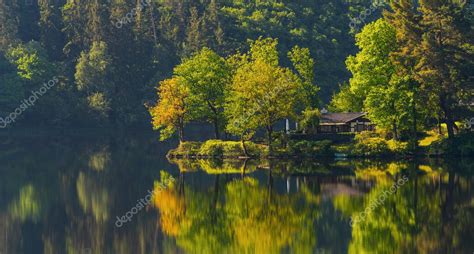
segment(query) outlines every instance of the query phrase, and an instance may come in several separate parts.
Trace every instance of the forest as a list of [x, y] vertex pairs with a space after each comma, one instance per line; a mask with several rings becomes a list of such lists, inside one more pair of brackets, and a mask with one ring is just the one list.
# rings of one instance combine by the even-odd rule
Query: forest
[[[261, 36], [279, 39], [279, 51], [287, 51], [297, 45], [310, 49], [311, 55], [315, 62], [315, 81], [321, 89], [320, 94], [324, 101], [328, 102], [340, 83], [349, 78], [344, 62], [347, 56], [356, 52], [354, 41], [354, 28], [350, 26], [351, 21], [372, 4], [369, 0], [300, 1], [159, 0], [147, 1], [87, 0], [64, 1], [60, 0], [19, 1], [0, 1], [0, 117], [4, 118], [13, 111], [36, 90], [49, 81], [56, 80], [55, 85], [34, 102], [34, 107], [25, 106], [9, 126], [37, 126], [64, 128], [99, 127], [137, 127], [150, 128], [150, 117], [144, 104], [152, 104], [157, 100], [155, 90], [160, 81], [170, 77], [174, 68], [181, 60], [206, 47], [223, 56], [228, 56], [248, 49], [248, 39], [255, 40]], [[365, 22], [375, 19], [382, 13], [380, 8], [369, 16]], [[290, 67], [290, 61], [285, 55], [282, 63]]]
[[[444, 124], [450, 138], [462, 127], [458, 123], [472, 116], [473, 80], [473, 60], [472, 5], [467, 1], [448, 0], [374, 2], [368, 1], [237, 1], [213, 0], [199, 1], [171, 0], [124, 2], [113, 1], [14, 1], [1, 3], [0, 72], [0, 111], [2, 128], [18, 126], [71, 127], [136, 127], [149, 128], [151, 121], [155, 128], [165, 127], [163, 137], [175, 133], [175, 127], [192, 121], [213, 123], [217, 138], [224, 132], [241, 136], [261, 126], [271, 135], [273, 124], [282, 119], [292, 117], [308, 126], [314, 125], [320, 108], [326, 107], [335, 112], [368, 112], [369, 119], [380, 128], [391, 131], [394, 139], [416, 137], [417, 132]], [[175, 96], [177, 83], [182, 83], [183, 76], [190, 96], [184, 103], [193, 108], [180, 124], [166, 125], [166, 119], [157, 119], [150, 108], [164, 102], [159, 93]], [[229, 126], [229, 115], [255, 114], [260, 112], [244, 112], [252, 98], [278, 89], [278, 78], [285, 93], [278, 93], [266, 103], [279, 106], [268, 119], [231, 119], [245, 126]], [[199, 71], [211, 71], [216, 77], [207, 77]], [[224, 113], [225, 104], [236, 110]], [[246, 86], [247, 91], [228, 88]], [[264, 71], [273, 80], [263, 80]], [[271, 77], [275, 71], [282, 75]], [[256, 88], [260, 83], [269, 86]]]

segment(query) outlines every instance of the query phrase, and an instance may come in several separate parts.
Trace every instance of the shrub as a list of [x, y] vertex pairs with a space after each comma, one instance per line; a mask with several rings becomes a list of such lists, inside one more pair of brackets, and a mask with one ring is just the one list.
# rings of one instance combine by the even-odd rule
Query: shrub
[[237, 157], [245, 155], [242, 147], [241, 142], [231, 141], [225, 141], [227, 142], [222, 142], [222, 145], [224, 156], [229, 157]]
[[312, 141], [302, 140], [304, 141], [299, 141], [295, 143], [294, 142], [290, 142], [288, 149], [288, 153], [291, 155], [298, 156], [308, 156], [306, 157], [318, 155], [321, 156], [328, 156], [333, 154], [333, 152], [331, 148], [332, 142], [328, 140], [320, 141]]
[[317, 109], [308, 109], [302, 112], [302, 119], [299, 121], [300, 127], [305, 133], [312, 134], [316, 133], [318, 127], [320, 123], [321, 114], [319, 110]]
[[390, 153], [390, 151], [386, 141], [385, 140], [381, 138], [374, 137], [372, 138], [366, 138], [364, 139], [360, 138], [356, 138], [356, 143], [353, 150], [353, 154], [357, 156], [377, 156], [386, 155]]
[[167, 155], [167, 157], [172, 157], [170, 158], [177, 157], [183, 157], [187, 158], [195, 156], [199, 153], [201, 145], [201, 143], [199, 142], [182, 142], [178, 147], [178, 148], [170, 150]]
[[248, 152], [251, 157], [265, 157], [269, 155], [269, 150], [267, 145], [257, 144], [253, 142], [245, 142], [247, 149]]
[[220, 140], [209, 140], [204, 143], [203, 143], [201, 147], [198, 155], [201, 156], [219, 157], [223, 157], [224, 155], [223, 142]]
[[474, 156], [474, 133], [464, 133], [466, 134], [461, 134], [450, 139], [446, 138], [439, 140], [433, 142], [429, 147], [429, 155], [440, 155], [463, 156]]
[[401, 155], [405, 155], [410, 153], [410, 146], [408, 142], [404, 142], [393, 140], [388, 140], [387, 143], [389, 150], [393, 153]]
[[[242, 146], [241, 142], [235, 141], [210, 140], [203, 143], [198, 154], [199, 156], [212, 157], [240, 157], [245, 156]], [[260, 157], [268, 154], [268, 150], [267, 146], [263, 145], [256, 144], [252, 142], [245, 142], [249, 155], [253, 157]]]

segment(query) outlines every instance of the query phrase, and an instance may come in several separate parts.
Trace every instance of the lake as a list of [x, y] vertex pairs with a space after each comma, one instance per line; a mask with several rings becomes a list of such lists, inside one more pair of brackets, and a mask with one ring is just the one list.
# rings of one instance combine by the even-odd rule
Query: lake
[[474, 159], [393, 161], [367, 160], [262, 161], [183, 161], [169, 162], [165, 157], [167, 151], [175, 146], [175, 142], [158, 143], [156, 135], [138, 135], [134, 133], [117, 136], [107, 135], [2, 135], [0, 141], [0, 253], [73, 253], [77, 254], [108, 253], [390, 253], [474, 253]]

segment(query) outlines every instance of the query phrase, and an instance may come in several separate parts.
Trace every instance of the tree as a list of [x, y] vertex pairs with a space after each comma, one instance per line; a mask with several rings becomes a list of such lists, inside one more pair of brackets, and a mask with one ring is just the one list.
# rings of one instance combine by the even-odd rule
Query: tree
[[293, 66], [296, 70], [300, 78], [302, 79], [306, 97], [309, 100], [305, 103], [307, 107], [315, 109], [319, 107], [319, 99], [318, 94], [319, 88], [314, 84], [315, 80], [314, 67], [314, 61], [311, 57], [310, 50], [307, 48], [303, 48], [296, 46], [287, 54], [293, 64]]
[[152, 117], [152, 125], [155, 130], [160, 130], [161, 135], [160, 138], [162, 141], [171, 137], [174, 133], [178, 132], [180, 142], [184, 142], [184, 128], [189, 119], [188, 116], [188, 107], [187, 101], [189, 97], [189, 91], [188, 89], [179, 78], [174, 77], [160, 82], [160, 86], [158, 89], [158, 94], [159, 100], [156, 105], [148, 108], [149, 111]]
[[48, 54], [52, 60], [59, 60], [62, 55], [62, 50], [64, 46], [64, 34], [59, 30], [62, 29], [62, 23], [61, 8], [58, 8], [57, 2], [50, 0], [42, 0], [38, 2], [40, 13], [40, 28], [41, 32], [40, 36], [40, 40], [48, 52]]
[[317, 109], [307, 109], [302, 112], [302, 116], [300, 122], [300, 126], [304, 133], [315, 134], [320, 123], [321, 114], [319, 110]]
[[[252, 43], [249, 56], [243, 57], [243, 61], [238, 68], [235, 73], [229, 94], [229, 99], [227, 105], [230, 129], [234, 128], [233, 124], [238, 123], [236, 129], [241, 133], [251, 133], [255, 127], [263, 127], [266, 131], [270, 154], [272, 153], [273, 127], [276, 122], [283, 119], [295, 116], [295, 108], [299, 101], [304, 100], [303, 93], [303, 86], [299, 78], [289, 69], [280, 67], [278, 61], [277, 40], [268, 38], [266, 39], [260, 39]], [[245, 123], [249, 123], [249, 127], [245, 131]], [[238, 113], [247, 113], [241, 115]]]
[[363, 109], [363, 98], [357, 96], [352, 92], [349, 84], [345, 83], [340, 85], [339, 92], [334, 94], [331, 100], [331, 102], [328, 108], [330, 112], [361, 112]]
[[5, 51], [13, 44], [18, 40], [17, 36], [18, 32], [18, 21], [15, 17], [15, 10], [14, 12], [15, 3], [7, 4], [7, 1], [0, 1], [0, 34], [3, 36], [0, 36], [0, 52]]
[[392, 26], [382, 19], [376, 20], [376, 22], [366, 25], [360, 33], [356, 35], [356, 42], [361, 51], [355, 56], [350, 56], [346, 62], [348, 69], [352, 72], [353, 76], [350, 80], [350, 90], [358, 97], [364, 99], [364, 109], [368, 111], [369, 118], [379, 127], [387, 129], [392, 129], [394, 138], [397, 139], [400, 128], [406, 128], [407, 122], [404, 116], [408, 109], [403, 106], [409, 104], [408, 94], [403, 84], [403, 80], [396, 76], [395, 67], [390, 58], [390, 54], [398, 47], [396, 39], [396, 30]]
[[[410, 97], [409, 104], [410, 110], [406, 113], [410, 112], [412, 129], [411, 130], [413, 144], [416, 148], [417, 143], [417, 130], [418, 116], [420, 109], [421, 101], [427, 101], [426, 94], [422, 90], [421, 85], [416, 78], [416, 65], [418, 60], [416, 56], [417, 52], [420, 50], [419, 45], [421, 38], [422, 31], [419, 24], [420, 15], [417, 13], [415, 4], [411, 1], [407, 0], [391, 1], [391, 11], [384, 12], [386, 21], [396, 29], [396, 37], [398, 48], [391, 53], [391, 60], [395, 67], [398, 76], [405, 80], [405, 84], [410, 92]], [[423, 106], [429, 105], [428, 103]]]
[[[420, 9], [422, 16], [420, 22], [423, 32], [420, 50], [412, 53], [420, 60], [417, 63], [417, 74], [418, 80], [424, 84], [431, 93], [435, 94], [440, 108], [447, 126], [448, 135], [451, 139], [454, 135], [455, 123], [456, 118], [463, 116], [459, 114], [467, 105], [472, 98], [473, 88], [472, 76], [474, 67], [474, 47], [472, 35], [472, 22], [468, 21], [469, 5], [466, 1], [457, 2], [453, 1], [420, 1]], [[463, 101], [468, 103], [462, 104]]]
[[225, 125], [224, 108], [225, 98], [224, 100], [225, 92], [231, 81], [231, 69], [224, 59], [208, 48], [204, 48], [192, 57], [183, 61], [183, 63], [177, 66], [174, 71], [175, 75], [182, 81], [189, 91], [189, 109], [193, 120], [204, 120], [214, 124], [215, 136], [218, 140], [220, 137], [220, 131]]
[[30, 86], [33, 86], [52, 78], [53, 72], [53, 67], [52, 63], [48, 59], [47, 54], [43, 47], [37, 42], [32, 41], [28, 43], [18, 45], [9, 49], [6, 54], [7, 59], [16, 66], [18, 74], [21, 78], [29, 82]]
[[107, 44], [104, 42], [94, 42], [89, 52], [82, 52], [76, 67], [75, 78], [78, 91], [83, 91], [86, 95], [87, 106], [93, 111], [98, 119], [107, 119], [110, 115], [111, 105], [111, 101], [114, 95], [114, 87], [110, 81], [111, 75], [111, 66], [112, 60], [107, 51]]
[[[24, 85], [22, 80], [17, 73], [15, 66], [8, 61], [4, 56], [0, 55], [0, 90], [2, 91], [0, 94], [0, 117], [3, 117], [10, 113], [18, 106], [18, 102], [23, 99], [24, 93]], [[3, 127], [0, 123], [0, 127]]]

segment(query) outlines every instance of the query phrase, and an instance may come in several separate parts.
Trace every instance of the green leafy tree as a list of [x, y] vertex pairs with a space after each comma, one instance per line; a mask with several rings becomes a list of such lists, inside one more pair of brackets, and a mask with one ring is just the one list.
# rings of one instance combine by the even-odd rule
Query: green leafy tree
[[[405, 84], [410, 91], [409, 110], [412, 128], [411, 127], [412, 139], [413, 141], [417, 139], [417, 123], [421, 117], [419, 113], [421, 109], [427, 108], [433, 103], [427, 103], [430, 99], [417, 79], [416, 68], [418, 60], [417, 53], [420, 49], [419, 44], [422, 34], [422, 30], [419, 24], [420, 16], [416, 9], [416, 5], [412, 1], [402, 0], [400, 1], [391, 1], [391, 11], [386, 11], [384, 17], [396, 30], [396, 37], [398, 48], [391, 53], [391, 58], [396, 70], [397, 74], [400, 78], [405, 80]], [[411, 142], [416, 146], [417, 142]]]
[[5, 51], [12, 45], [18, 41], [18, 19], [15, 19], [16, 12], [14, 11], [16, 6], [13, 2], [8, 3], [5, 1], [0, 2], [0, 34], [3, 36], [0, 36], [0, 52]]
[[18, 74], [21, 78], [29, 82], [30, 86], [34, 86], [51, 78], [53, 74], [53, 65], [49, 60], [46, 52], [42, 46], [37, 42], [33, 41], [25, 44], [21, 44], [11, 48], [7, 51], [6, 56], [9, 60], [12, 63], [16, 66]]
[[318, 94], [319, 88], [314, 84], [315, 80], [314, 67], [315, 66], [313, 58], [311, 56], [309, 48], [303, 48], [296, 46], [287, 54], [293, 64], [293, 66], [296, 70], [302, 80], [306, 96], [305, 97], [309, 100], [305, 103], [307, 107], [314, 108], [318, 108], [319, 104], [319, 98]]
[[[23, 81], [17, 73], [15, 66], [8, 61], [4, 56], [0, 55], [0, 89], [3, 93], [0, 93], [0, 117], [3, 117], [10, 113], [14, 108], [18, 106], [18, 102], [23, 99], [24, 93], [24, 85]], [[5, 126], [0, 125], [1, 128]]]
[[403, 80], [396, 76], [395, 67], [390, 58], [390, 54], [398, 47], [396, 40], [396, 31], [392, 26], [382, 19], [376, 20], [376, 22], [366, 25], [360, 33], [356, 35], [356, 42], [361, 51], [355, 56], [350, 56], [347, 60], [347, 66], [354, 76], [350, 80], [350, 90], [358, 97], [364, 99], [364, 109], [367, 110], [370, 119], [381, 128], [392, 129], [394, 138], [397, 139], [399, 135], [399, 130], [407, 127], [407, 121], [405, 114], [409, 110], [404, 106], [409, 104], [409, 96], [403, 84]]
[[114, 93], [114, 87], [110, 80], [111, 76], [111, 64], [112, 60], [107, 51], [107, 44], [104, 42], [94, 42], [89, 52], [82, 52], [76, 67], [75, 78], [78, 91], [83, 91], [86, 95], [87, 106], [99, 120], [106, 120], [110, 115], [111, 104]]
[[[233, 124], [236, 123], [242, 128], [237, 128], [238, 132], [243, 133], [251, 133], [255, 127], [263, 127], [267, 133], [267, 139], [271, 154], [273, 127], [275, 123], [283, 119], [291, 117], [295, 117], [295, 111], [296, 105], [304, 99], [304, 90], [300, 80], [297, 75], [290, 70], [279, 66], [277, 46], [277, 40], [271, 39], [259, 39], [251, 44], [250, 54], [246, 57], [243, 57], [243, 61], [235, 72], [233, 82], [228, 95], [229, 99], [227, 105], [229, 118], [230, 130], [234, 128]], [[245, 131], [240, 123], [249, 123], [248, 129]], [[247, 114], [237, 115], [240, 113], [245, 113]]]
[[472, 17], [470, 21], [467, 13], [472, 13], [467, 2], [463, 1], [420, 1], [420, 9], [422, 16], [420, 22], [423, 32], [420, 50], [413, 53], [420, 59], [417, 63], [417, 77], [429, 91], [435, 95], [447, 126], [448, 134], [450, 138], [454, 136], [455, 121], [458, 117], [462, 117], [463, 108], [466, 108], [472, 99], [474, 88], [472, 80], [474, 65], [474, 40], [472, 36]]
[[174, 71], [176, 76], [180, 78], [185, 86], [189, 89], [189, 107], [192, 118], [196, 120], [204, 120], [213, 123], [215, 131], [215, 138], [220, 139], [220, 131], [225, 125], [224, 109], [225, 97], [225, 93], [231, 81], [231, 70], [224, 58], [221, 57], [208, 48], [205, 48], [176, 67]]
[[349, 84], [345, 83], [340, 85], [339, 92], [334, 94], [331, 100], [330, 104], [328, 108], [330, 112], [361, 112], [363, 109], [363, 98], [357, 96], [352, 92]]

